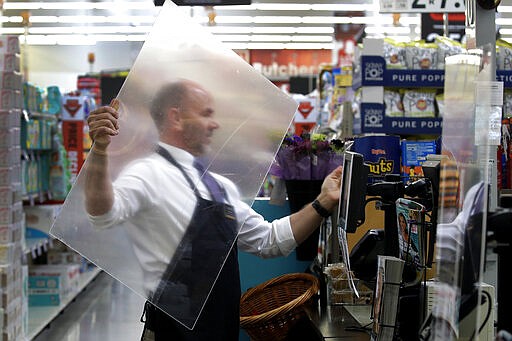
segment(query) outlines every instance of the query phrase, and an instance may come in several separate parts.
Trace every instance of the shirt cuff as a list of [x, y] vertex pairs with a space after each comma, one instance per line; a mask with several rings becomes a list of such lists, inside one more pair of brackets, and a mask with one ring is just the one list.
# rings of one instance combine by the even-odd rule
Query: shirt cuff
[[116, 205], [114, 204], [110, 211], [102, 215], [98, 215], [96, 216], [88, 214], [87, 215], [89, 220], [92, 224], [94, 228], [99, 229], [106, 229], [114, 225], [115, 217], [116, 217], [115, 210]]
[[290, 222], [290, 217], [289, 216], [276, 220], [273, 224], [277, 224], [277, 228], [275, 228], [276, 234], [276, 241], [278, 246], [280, 250], [284, 256], [288, 256], [297, 246], [292, 230]]

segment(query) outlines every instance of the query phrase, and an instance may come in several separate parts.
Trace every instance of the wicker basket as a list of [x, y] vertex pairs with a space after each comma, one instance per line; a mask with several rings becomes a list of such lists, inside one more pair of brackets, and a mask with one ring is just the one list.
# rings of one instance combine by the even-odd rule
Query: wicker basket
[[305, 315], [303, 307], [312, 297], [316, 295], [319, 289], [319, 283], [316, 277], [312, 275], [304, 273], [295, 273], [293, 274], [286, 274], [267, 281], [255, 287], [250, 289], [242, 295], [241, 302], [240, 325], [254, 341], [261, 340], [285, 340], [287, 335], [291, 327]]

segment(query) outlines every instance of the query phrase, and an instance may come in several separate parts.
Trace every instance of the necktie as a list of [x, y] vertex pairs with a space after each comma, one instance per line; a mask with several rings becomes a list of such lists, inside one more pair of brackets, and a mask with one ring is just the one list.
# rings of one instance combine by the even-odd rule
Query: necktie
[[201, 175], [201, 179], [204, 184], [207, 188], [211, 194], [214, 201], [223, 203], [225, 198], [225, 193], [223, 189], [210, 173], [205, 168], [202, 162], [198, 159], [194, 159], [194, 164], [193, 162], [194, 167], [198, 170]]

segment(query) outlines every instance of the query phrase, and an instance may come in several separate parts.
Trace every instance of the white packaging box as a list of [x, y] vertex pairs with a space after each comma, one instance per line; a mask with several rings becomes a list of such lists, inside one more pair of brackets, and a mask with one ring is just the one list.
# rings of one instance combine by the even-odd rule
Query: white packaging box
[[20, 128], [16, 128], [4, 129], [0, 128], [0, 147], [13, 147], [20, 144]]
[[8, 110], [0, 110], [0, 128], [8, 129], [9, 128], [19, 128], [21, 125], [21, 109], [12, 109]]
[[0, 225], [7, 224], [11, 224], [16, 223], [21, 221], [23, 217], [23, 207], [21, 202], [16, 203], [16, 204], [8, 206], [0, 206]]
[[25, 214], [26, 226], [48, 233], [63, 205], [36, 205], [34, 206], [29, 206], [25, 207]]
[[21, 277], [18, 281], [12, 282], [6, 287], [2, 289], [1, 307], [6, 311], [9, 311], [13, 309], [13, 305], [19, 304], [22, 299], [23, 288], [22, 283]]
[[2, 225], [0, 225], [0, 244], [4, 244], [15, 243], [20, 242], [23, 235], [22, 230], [25, 228], [21, 225], [21, 221], [17, 223]]
[[28, 310], [28, 266], [23, 264], [22, 269], [22, 285], [23, 289], [22, 294], [22, 335], [27, 336], [29, 331], [28, 324], [29, 311]]
[[65, 265], [34, 265], [29, 268], [29, 276], [53, 276], [61, 278], [61, 284], [60, 291], [65, 295], [75, 292], [78, 290], [80, 272], [79, 274], [79, 265], [75, 264], [67, 264]]
[[21, 263], [14, 263], [16, 264], [0, 265], [0, 285], [2, 289], [2, 290], [8, 287], [11, 283], [18, 282], [22, 277], [22, 267]]
[[8, 244], [0, 244], [0, 264], [5, 265], [12, 263], [14, 259], [15, 249], [16, 244], [14, 243], [10, 243]]
[[0, 53], [5, 54], [19, 53], [20, 52], [18, 36], [14, 35], [0, 35]]
[[82, 260], [82, 256], [74, 251], [64, 252], [49, 250], [47, 254], [47, 260], [48, 264], [81, 264]]
[[23, 104], [22, 96], [21, 94], [21, 90], [3, 89], [1, 90], [0, 91], [0, 109], [21, 109]]
[[13, 146], [15, 147], [5, 148], [0, 148], [0, 167], [10, 167], [14, 165], [20, 165], [21, 161], [21, 147], [19, 146]]
[[14, 71], [2, 71], [4, 72], [0, 72], [0, 88], [4, 89], [21, 90], [22, 88], [22, 78], [21, 73]]
[[18, 185], [12, 184], [13, 185], [0, 187], [0, 206], [10, 206], [15, 204], [21, 201], [22, 200], [21, 191], [21, 184]]
[[4, 307], [3, 322], [3, 330], [4, 334], [7, 333], [11, 334], [12, 333], [16, 335], [20, 333], [21, 326], [22, 308], [21, 296], [19, 296], [13, 304], [11, 304], [6, 310]]
[[16, 204], [16, 203], [21, 201], [21, 184], [18, 186], [13, 185], [0, 187], [0, 206], [10, 206]]
[[0, 54], [0, 70], [11, 72], [14, 71], [19, 72], [20, 70], [20, 54], [14, 53], [3, 53], [5, 54]]
[[14, 184], [21, 184], [21, 167], [19, 166], [14, 166], [10, 167], [0, 167], [0, 187], [8, 186]]

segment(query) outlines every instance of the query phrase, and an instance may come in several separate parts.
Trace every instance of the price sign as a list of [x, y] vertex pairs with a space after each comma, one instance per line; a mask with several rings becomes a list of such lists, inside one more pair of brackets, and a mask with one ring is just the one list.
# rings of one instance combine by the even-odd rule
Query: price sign
[[380, 0], [380, 12], [383, 13], [443, 13], [464, 12], [464, 0]]

